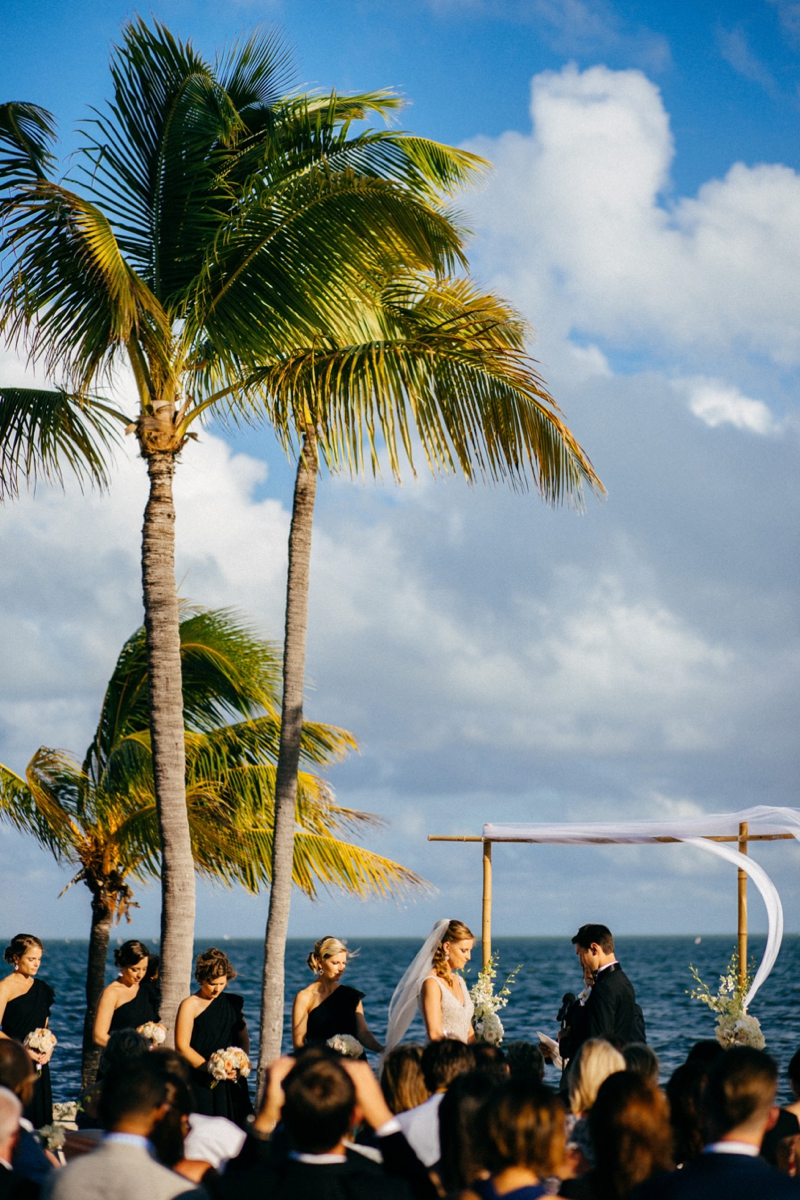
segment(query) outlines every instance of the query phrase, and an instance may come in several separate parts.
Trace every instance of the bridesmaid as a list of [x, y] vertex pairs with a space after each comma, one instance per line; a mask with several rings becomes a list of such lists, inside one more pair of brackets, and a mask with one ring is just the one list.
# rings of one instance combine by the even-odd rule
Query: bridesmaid
[[185, 999], [178, 1009], [175, 1038], [177, 1049], [193, 1066], [192, 1081], [197, 1113], [226, 1117], [244, 1128], [248, 1117], [253, 1111], [246, 1078], [214, 1081], [207, 1069], [207, 1061], [214, 1052], [236, 1046], [249, 1053], [249, 1037], [243, 1013], [243, 1000], [241, 996], [225, 992], [228, 983], [236, 977], [236, 972], [225, 954], [217, 948], [212, 948], [197, 957], [195, 977], [200, 986], [197, 992]]
[[[48, 1027], [50, 1010], [55, 997], [54, 989], [43, 980], [36, 978], [43, 954], [43, 944], [36, 936], [18, 933], [4, 952], [4, 960], [13, 966], [13, 972], [0, 982], [0, 1037], [22, 1042], [34, 1029]], [[49, 1063], [52, 1051], [41, 1053], [27, 1052], [39, 1067], [38, 1076], [30, 1103], [25, 1110], [25, 1116], [37, 1129], [52, 1123], [52, 1092]]]
[[149, 958], [147, 947], [140, 940], [129, 940], [115, 950], [114, 957], [115, 965], [120, 968], [119, 977], [105, 988], [98, 1004], [93, 1035], [95, 1044], [102, 1047], [106, 1046], [112, 1033], [120, 1029], [128, 1028], [139, 1029], [148, 1022], [159, 1022], [159, 1009], [158, 994], [153, 985], [145, 981]]
[[348, 953], [346, 945], [336, 937], [325, 937], [317, 942], [307, 959], [308, 966], [317, 976], [317, 980], [295, 995], [292, 1012], [292, 1040], [295, 1049], [311, 1044], [322, 1044], [337, 1034], [349, 1034], [370, 1050], [380, 1053], [383, 1048], [368, 1028], [363, 1009], [363, 993], [340, 982], [347, 965]]

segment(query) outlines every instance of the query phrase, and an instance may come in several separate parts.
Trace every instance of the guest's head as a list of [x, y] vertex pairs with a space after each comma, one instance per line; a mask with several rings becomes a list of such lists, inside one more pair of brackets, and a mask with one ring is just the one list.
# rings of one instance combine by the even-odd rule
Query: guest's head
[[556, 1095], [541, 1085], [517, 1079], [508, 1080], [493, 1091], [482, 1110], [482, 1123], [484, 1132], [486, 1165], [493, 1175], [515, 1166], [530, 1171], [540, 1179], [555, 1173], [563, 1162], [565, 1154], [565, 1114], [563, 1105]]
[[156, 1124], [167, 1113], [171, 1100], [172, 1078], [154, 1055], [148, 1054], [141, 1057], [118, 1062], [103, 1078], [98, 1106], [99, 1117], [104, 1128], [110, 1131], [132, 1133], [149, 1138]]
[[425, 1086], [431, 1094], [446, 1089], [457, 1076], [473, 1069], [475, 1062], [472, 1048], [459, 1041], [450, 1038], [431, 1042], [424, 1048], [421, 1059], [421, 1067]]
[[790, 1060], [787, 1072], [793, 1094], [796, 1099], [800, 1099], [800, 1050], [798, 1050]]
[[235, 978], [237, 974], [230, 961], [222, 950], [213, 947], [198, 956], [196, 962], [195, 977], [200, 985], [200, 993], [204, 999], [214, 999], [222, 992], [229, 982]]
[[303, 1058], [289, 1073], [283, 1083], [284, 1099], [282, 1118], [295, 1150], [302, 1153], [319, 1154], [331, 1152], [352, 1128], [355, 1105], [355, 1090], [349, 1075], [339, 1063], [328, 1057]]
[[505, 1058], [511, 1078], [521, 1078], [540, 1083], [544, 1078], [545, 1072], [545, 1061], [539, 1046], [529, 1042], [521, 1041], [515, 1041], [505, 1044]]
[[474, 935], [463, 922], [454, 919], [449, 921], [433, 954], [432, 965], [434, 973], [444, 978], [449, 978], [452, 971], [462, 969], [470, 959], [475, 939]]
[[509, 1070], [503, 1050], [498, 1046], [482, 1043], [474, 1043], [471, 1047], [474, 1058], [474, 1069], [484, 1073], [498, 1082], [502, 1082], [509, 1077]]
[[629, 1043], [622, 1051], [626, 1064], [627, 1070], [640, 1075], [654, 1086], [658, 1087], [660, 1064], [657, 1054], [645, 1043]]
[[606, 925], [589, 923], [581, 926], [576, 934], [571, 940], [584, 971], [595, 972], [603, 965], [614, 960], [615, 949], [613, 936]]
[[43, 944], [39, 938], [30, 934], [21, 933], [14, 936], [4, 952], [4, 960], [13, 966], [15, 971], [27, 976], [35, 976], [40, 966], [43, 953]]
[[6, 1087], [0, 1086], [0, 1160], [6, 1164], [10, 1164], [19, 1133], [19, 1123], [22, 1112], [22, 1104], [15, 1093]]
[[701, 1154], [705, 1143], [705, 1133], [707, 1121], [704, 1099], [705, 1089], [708, 1077], [708, 1065], [701, 1060], [685, 1062], [676, 1069], [666, 1086], [666, 1092], [670, 1107], [670, 1118], [673, 1131], [675, 1162], [680, 1165], [692, 1161]]
[[120, 1029], [110, 1034], [109, 1040], [101, 1054], [98, 1067], [98, 1079], [102, 1079], [118, 1063], [140, 1057], [150, 1052], [152, 1042], [134, 1029]]
[[146, 982], [154, 982], [158, 981], [160, 970], [160, 955], [148, 952], [148, 964], [145, 979]]
[[184, 1143], [190, 1127], [190, 1114], [193, 1109], [191, 1090], [184, 1079], [167, 1070], [169, 1059], [165, 1056], [156, 1059], [167, 1076], [167, 1106], [165, 1110], [155, 1122], [149, 1136], [154, 1148], [155, 1157], [164, 1166], [173, 1169], [185, 1158]]
[[147, 973], [149, 953], [143, 942], [134, 939], [125, 942], [114, 950], [114, 963], [120, 970], [120, 976], [123, 982], [130, 986], [137, 984], [143, 981]]
[[669, 1107], [663, 1092], [637, 1072], [626, 1070], [610, 1075], [601, 1086], [589, 1117], [589, 1129], [595, 1153], [596, 1190], [607, 1200], [628, 1200], [632, 1189], [658, 1172], [672, 1169], [672, 1132], [669, 1119]]
[[0, 1086], [9, 1090], [17, 1096], [25, 1107], [32, 1099], [37, 1076], [36, 1067], [27, 1050], [20, 1043], [4, 1037], [0, 1042]]
[[438, 1171], [441, 1182], [448, 1194], [458, 1192], [469, 1187], [487, 1168], [483, 1124], [479, 1117], [483, 1106], [496, 1087], [495, 1079], [481, 1071], [473, 1071], [455, 1078], [443, 1098], [438, 1113], [441, 1154]]
[[708, 1071], [725, 1054], [725, 1050], [716, 1039], [703, 1039], [693, 1044], [685, 1060], [687, 1062], [704, 1064]]
[[737, 1046], [728, 1050], [710, 1072], [705, 1093], [705, 1102], [712, 1141], [726, 1136], [734, 1140], [755, 1142], [759, 1147], [767, 1129], [774, 1120], [773, 1108], [778, 1080], [778, 1072], [776, 1062], [766, 1053], [745, 1046]]
[[575, 1057], [570, 1064], [567, 1083], [571, 1110], [575, 1115], [586, 1114], [590, 1112], [602, 1083], [612, 1074], [627, 1069], [623, 1054], [603, 1038], [594, 1038], [586, 1041], [581, 1045]]
[[771, 1165], [783, 1173], [794, 1176], [797, 1168], [796, 1155], [797, 1146], [800, 1141], [800, 1123], [794, 1113], [784, 1109], [780, 1109], [774, 1126], [767, 1130], [761, 1145], [760, 1155]]
[[396, 1114], [418, 1106], [428, 1098], [428, 1091], [425, 1085], [421, 1067], [422, 1047], [414, 1044], [404, 1044], [396, 1047], [385, 1056], [380, 1081], [384, 1096], [391, 1111]]
[[316, 942], [312, 950], [307, 957], [307, 965], [320, 978], [335, 982], [340, 978], [346, 969], [349, 958], [355, 956], [356, 952], [349, 952], [345, 942], [333, 936], [326, 936]]

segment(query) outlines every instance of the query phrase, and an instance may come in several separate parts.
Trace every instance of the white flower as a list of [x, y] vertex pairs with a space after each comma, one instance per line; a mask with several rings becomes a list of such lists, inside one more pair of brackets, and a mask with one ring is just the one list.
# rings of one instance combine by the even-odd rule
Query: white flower
[[37, 1028], [30, 1032], [25, 1038], [23, 1044], [35, 1053], [46, 1053], [54, 1048], [57, 1044], [57, 1040], [54, 1034], [48, 1028]]
[[362, 1045], [354, 1036], [346, 1034], [337, 1034], [327, 1040], [326, 1045], [340, 1054], [346, 1057], [358, 1058], [364, 1053], [364, 1049]]
[[164, 1026], [156, 1022], [147, 1022], [138, 1028], [138, 1032], [143, 1036], [154, 1043], [154, 1045], [159, 1045], [163, 1044], [166, 1038], [166, 1030]]
[[235, 1072], [235, 1078], [249, 1076], [251, 1069], [250, 1061], [244, 1051], [238, 1047], [228, 1047], [227, 1049], [215, 1051], [209, 1058], [207, 1062], [207, 1069], [214, 1079], [213, 1088], [218, 1082], [228, 1079], [231, 1071]]
[[38, 1135], [40, 1144], [50, 1151], [58, 1151], [65, 1145], [66, 1137], [64, 1129], [54, 1124], [50, 1124], [42, 1127], [38, 1130]]
[[476, 1022], [474, 1026], [476, 1035], [479, 1041], [492, 1045], [499, 1045], [503, 1039], [504, 1033], [504, 1028], [499, 1018], [496, 1013], [490, 1012]]

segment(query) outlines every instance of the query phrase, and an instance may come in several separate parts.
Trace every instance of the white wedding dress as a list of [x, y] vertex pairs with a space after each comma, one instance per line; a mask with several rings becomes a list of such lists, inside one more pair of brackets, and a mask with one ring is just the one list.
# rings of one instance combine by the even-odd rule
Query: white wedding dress
[[[436, 979], [440, 986], [442, 994], [442, 1026], [444, 1037], [467, 1043], [472, 1024], [474, 1005], [469, 993], [465, 980], [460, 976], [454, 976], [460, 983], [464, 1001], [459, 1002], [446, 985], [441, 977], [437, 975], [431, 975], [427, 977]], [[421, 994], [419, 1004], [422, 1013]]]

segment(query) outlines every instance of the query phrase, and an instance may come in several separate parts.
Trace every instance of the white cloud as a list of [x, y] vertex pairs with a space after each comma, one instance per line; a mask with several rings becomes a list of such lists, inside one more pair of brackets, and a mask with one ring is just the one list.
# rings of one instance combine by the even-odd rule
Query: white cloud
[[648, 349], [671, 358], [756, 353], [786, 367], [800, 362], [800, 330], [794, 316], [800, 306], [800, 176], [786, 165], [733, 165], [723, 179], [707, 181], [695, 196], [667, 200], [674, 144], [659, 89], [639, 70], [613, 71], [598, 65], [582, 72], [571, 64], [558, 73], [548, 71], [532, 79], [532, 134], [507, 133], [496, 139], [477, 139], [469, 145], [493, 161], [497, 172], [486, 190], [472, 201], [479, 230], [478, 255], [501, 285], [511, 291], [536, 325], [549, 350], [552, 340], [575, 334], [624, 350]]
[[738, 429], [762, 435], [774, 434], [781, 428], [774, 418], [768, 406], [761, 401], [747, 398], [737, 388], [712, 379], [698, 379], [681, 382], [675, 386], [688, 394], [690, 411], [712, 429], [727, 423]]

